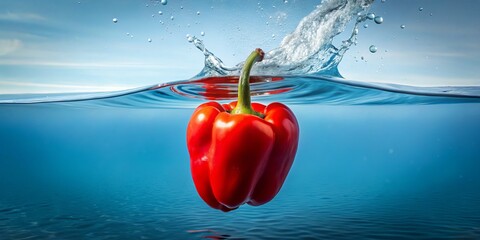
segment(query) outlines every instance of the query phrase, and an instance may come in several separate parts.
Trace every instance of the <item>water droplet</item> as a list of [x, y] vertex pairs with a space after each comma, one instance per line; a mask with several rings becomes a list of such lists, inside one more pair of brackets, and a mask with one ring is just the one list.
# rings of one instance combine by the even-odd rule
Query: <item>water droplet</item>
[[163, 5], [167, 5], [167, 0], [161, 0], [161, 4]]
[[369, 13], [369, 15], [368, 13], [366, 17], [371, 20], [373, 20], [375, 18], [375, 14], [373, 13]]
[[150, 38], [147, 39], [148, 42], [152, 42], [152, 39]]
[[368, 24], [364, 24], [363, 28], [364, 26], [364, 28], [368, 28]]
[[374, 22], [378, 24], [384, 23], [383, 22], [383, 18], [381, 16], [377, 16], [374, 18]]
[[419, 9], [419, 11], [423, 11], [423, 7], [419, 7], [418, 11]]
[[200, 15], [200, 11], [196, 11], [198, 12], [195, 14]]
[[400, 27], [402, 28], [400, 29], [404, 29], [406, 27], [403, 23]]
[[377, 51], [377, 47], [375, 45], [371, 45], [369, 48], [369, 51], [372, 53], [376, 53]]
[[201, 33], [200, 31], [201, 36], [204, 36], [205, 34], [206, 33], [202, 31]]
[[113, 23], [117, 23], [118, 21], [118, 19], [116, 18], [114, 18], [112, 19]]
[[174, 20], [174, 16], [173, 15], [169, 18], [172, 20]]
[[158, 12], [159, 15], [163, 15], [163, 12], [161, 11]]

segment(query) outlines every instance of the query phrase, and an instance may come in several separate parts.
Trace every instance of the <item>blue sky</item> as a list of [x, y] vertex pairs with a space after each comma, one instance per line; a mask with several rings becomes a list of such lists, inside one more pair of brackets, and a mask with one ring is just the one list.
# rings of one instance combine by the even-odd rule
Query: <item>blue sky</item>
[[[117, 90], [191, 78], [203, 68], [203, 54], [186, 40], [186, 33], [202, 38], [208, 48], [230, 66], [242, 61], [256, 46], [268, 51], [278, 46], [284, 35], [294, 30], [300, 20], [314, 9], [320, 1], [279, 0], [261, 1], [191, 1], [169, 0], [166, 6], [150, 0], [109, 1], [105, 0], [21, 0], [1, 0], [0, 5], [0, 93], [75, 92]], [[458, 85], [480, 85], [480, 74], [477, 70], [480, 65], [480, 29], [477, 25], [480, 21], [480, 1], [470, 0], [455, 1], [435, 0], [388, 0], [384, 2], [377, 0], [370, 11], [385, 18], [382, 24], [368, 23], [368, 28], [360, 27], [358, 43], [348, 51], [339, 67], [343, 76], [351, 80], [394, 83], [421, 86]], [[377, 46], [378, 50], [374, 55], [367, 50], [371, 44]], [[347, 37], [340, 35], [336, 42]], [[113, 23], [112, 18], [117, 18], [119, 22]], [[404, 23], [405, 29], [399, 28]]]

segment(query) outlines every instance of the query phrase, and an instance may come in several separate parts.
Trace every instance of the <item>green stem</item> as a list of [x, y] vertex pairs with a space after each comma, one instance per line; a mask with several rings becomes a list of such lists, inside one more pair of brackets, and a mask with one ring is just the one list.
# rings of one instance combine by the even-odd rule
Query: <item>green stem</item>
[[246, 60], [242, 69], [239, 81], [238, 88], [238, 101], [236, 107], [230, 112], [233, 114], [251, 114], [262, 117], [262, 114], [254, 111], [252, 108], [251, 104], [250, 87], [249, 83], [250, 77], [250, 72], [252, 67], [254, 63], [262, 61], [264, 56], [264, 52], [259, 48], [256, 48], [249, 56]]

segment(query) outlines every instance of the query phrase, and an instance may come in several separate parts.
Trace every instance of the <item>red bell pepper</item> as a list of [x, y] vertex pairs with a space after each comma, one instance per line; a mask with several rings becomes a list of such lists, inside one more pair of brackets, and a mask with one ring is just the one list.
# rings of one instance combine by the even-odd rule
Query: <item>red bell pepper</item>
[[249, 77], [251, 68], [254, 63], [263, 59], [264, 53], [261, 49], [256, 49], [246, 60], [239, 80], [238, 101], [222, 105], [217, 102], [210, 102], [202, 104], [194, 112], [187, 127], [187, 145], [190, 156], [191, 172], [196, 189], [202, 199], [211, 207], [227, 212], [235, 209], [245, 203], [255, 206], [265, 204], [274, 198], [282, 186], [294, 160], [298, 144], [299, 134], [299, 129], [297, 121], [292, 111], [286, 106], [280, 103], [272, 103], [267, 106], [257, 103], [251, 104], [250, 100]]

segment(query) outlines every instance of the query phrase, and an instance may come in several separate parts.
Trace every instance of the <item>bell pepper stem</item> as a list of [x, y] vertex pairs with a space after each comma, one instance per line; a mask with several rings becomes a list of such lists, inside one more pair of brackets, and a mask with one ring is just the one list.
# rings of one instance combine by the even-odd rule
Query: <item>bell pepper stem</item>
[[238, 99], [236, 107], [230, 112], [233, 114], [250, 114], [262, 117], [262, 114], [254, 111], [251, 105], [250, 86], [249, 82], [250, 80], [250, 72], [252, 67], [255, 63], [263, 60], [264, 54], [263, 50], [258, 48], [250, 54], [246, 60], [242, 69], [238, 85]]

